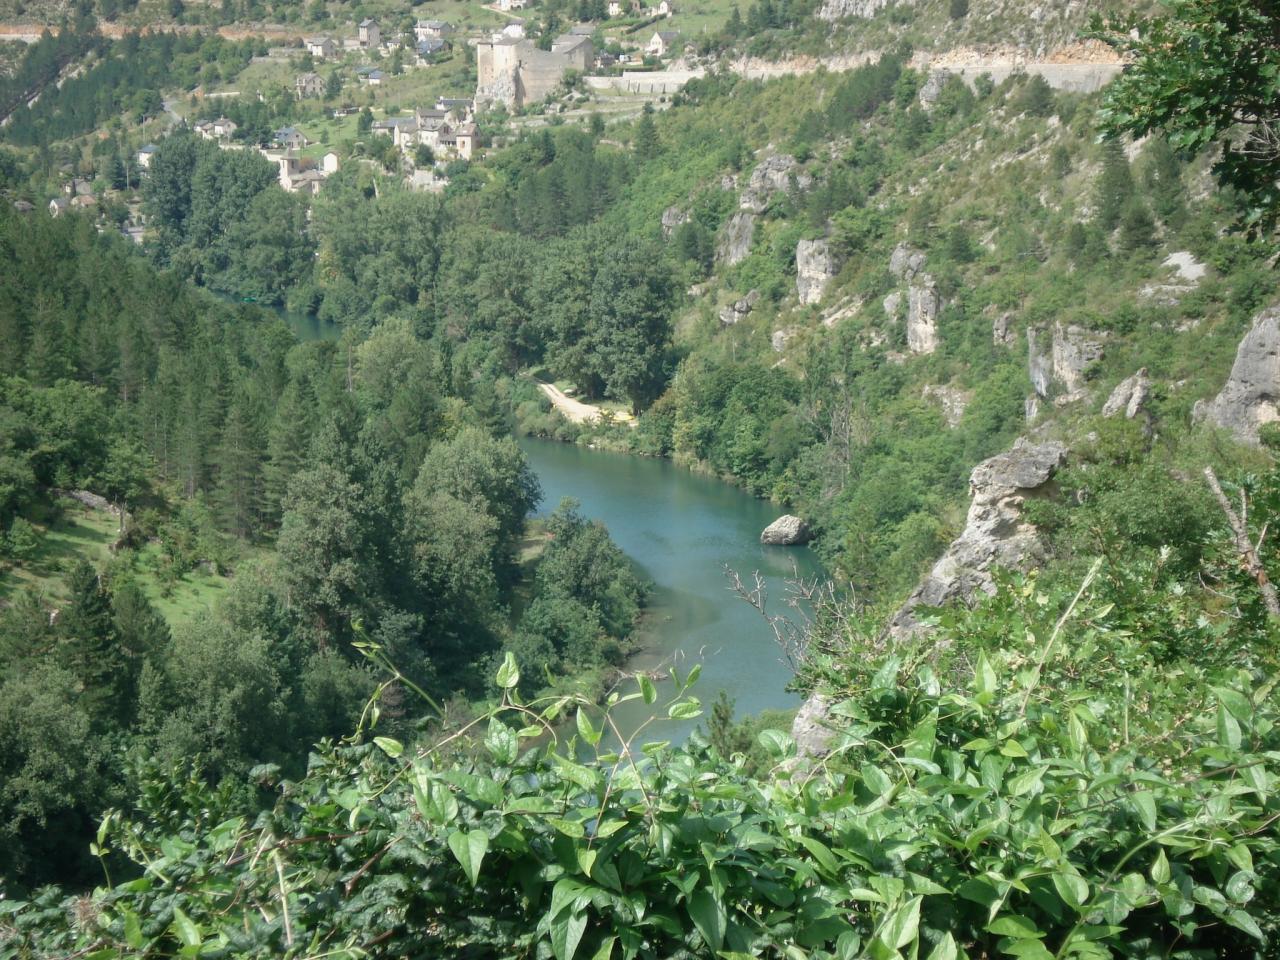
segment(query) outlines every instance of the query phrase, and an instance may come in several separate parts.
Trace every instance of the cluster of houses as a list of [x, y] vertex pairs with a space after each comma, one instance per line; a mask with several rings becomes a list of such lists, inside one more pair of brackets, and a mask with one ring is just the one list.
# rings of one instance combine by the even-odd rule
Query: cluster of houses
[[391, 136], [396, 146], [409, 153], [419, 145], [426, 145], [439, 157], [471, 160], [475, 149], [477, 132], [474, 122], [474, 102], [470, 100], [440, 98], [432, 109], [416, 109], [411, 116], [391, 118], [373, 122], [373, 132]]

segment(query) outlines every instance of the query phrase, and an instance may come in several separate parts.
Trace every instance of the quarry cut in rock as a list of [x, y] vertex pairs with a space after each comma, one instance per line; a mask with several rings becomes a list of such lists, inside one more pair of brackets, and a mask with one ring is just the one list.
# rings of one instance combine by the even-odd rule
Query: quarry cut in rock
[[1275, 304], [1256, 315], [1251, 328], [1239, 345], [1234, 363], [1226, 383], [1215, 399], [1197, 402], [1193, 411], [1193, 419], [1208, 422], [1231, 431], [1242, 442], [1255, 446], [1259, 444], [1259, 430], [1263, 425], [1280, 420], [1280, 304]]
[[760, 540], [762, 544], [788, 546], [805, 544], [813, 538], [809, 525], [801, 518], [791, 515], [784, 515], [773, 522], [761, 533]]

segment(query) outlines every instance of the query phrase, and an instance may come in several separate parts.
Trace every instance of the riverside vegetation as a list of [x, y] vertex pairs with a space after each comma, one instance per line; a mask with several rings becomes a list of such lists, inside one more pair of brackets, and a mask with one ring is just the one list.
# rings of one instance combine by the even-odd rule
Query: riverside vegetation
[[[118, 506], [120, 548], [102, 572], [78, 563], [11, 599], [3, 615], [1, 715], [6, 898], [0, 901], [0, 954], [103, 956], [892, 957], [1274, 957], [1280, 924], [1276, 628], [1266, 595], [1280, 489], [1271, 430], [1254, 449], [1190, 420], [1192, 404], [1220, 388], [1242, 331], [1275, 294], [1270, 184], [1197, 152], [1241, 120], [1249, 89], [1145, 114], [1166, 88], [1170, 36], [1210, 35], [1275, 76], [1274, 10], [1229, 1], [1182, 4], [1106, 100], [1056, 93], [1037, 80], [940, 84], [927, 106], [902, 48], [859, 70], [753, 83], [720, 73], [690, 84], [669, 111], [641, 116], [623, 142], [569, 126], [535, 132], [456, 175], [441, 199], [405, 193], [370, 169], [343, 170], [305, 216], [256, 161], [175, 136], [161, 144], [144, 195], [157, 230], [146, 260], [81, 220], [0, 216], [4, 444], [0, 512], [8, 563], [29, 573], [61, 503], [51, 490], [87, 486]], [[506, 433], [511, 426], [676, 458], [792, 504], [814, 524], [822, 557], [852, 591], [820, 605], [796, 644], [798, 689], [825, 694], [835, 730], [823, 757], [801, 756], [785, 731], [734, 725], [721, 705], [706, 736], [672, 747], [655, 724], [619, 745], [608, 711], [626, 696], [656, 703], [659, 690], [643, 676], [604, 700], [546, 675], [614, 660], [644, 594], [603, 531], [563, 505], [531, 573], [515, 554], [538, 491]], [[889, 642], [882, 619], [959, 529], [965, 473], [1026, 429], [1028, 392], [1043, 406], [1036, 425], [1073, 446], [1053, 496], [1025, 506], [1046, 547], [1040, 571], [998, 576], [995, 594], [930, 616], [928, 630]], [[573, 427], [553, 420], [525, 372], [532, 367], [634, 408], [638, 426]], [[169, 625], [146, 596], [202, 564], [236, 572], [213, 617]], [[295, 344], [277, 318], [213, 302], [184, 281], [311, 308], [346, 327], [340, 343]], [[924, 351], [881, 304], [925, 269], [938, 296], [936, 344]], [[835, 263], [815, 304], [793, 296], [798, 242], [824, 238]], [[1134, 418], [1100, 416], [1102, 389], [1144, 366], [1154, 386]], [[1106, 345], [1092, 365], [1040, 361], [1034, 343], [1053, 329]], [[1228, 475], [1252, 561], [1199, 472]], [[1161, 256], [1182, 250], [1208, 268], [1195, 283], [1173, 283]], [[671, 718], [701, 715], [693, 674], [675, 677]], [[1098, 107], [1108, 128], [1157, 133], [1139, 150], [1099, 139]], [[755, 218], [740, 259], [718, 242], [743, 211]], [[924, 389], [942, 385], [968, 401], [950, 423]], [[761, 183], [752, 175], [785, 150], [784, 175]], [[726, 325], [719, 311], [755, 291], [746, 314]]]

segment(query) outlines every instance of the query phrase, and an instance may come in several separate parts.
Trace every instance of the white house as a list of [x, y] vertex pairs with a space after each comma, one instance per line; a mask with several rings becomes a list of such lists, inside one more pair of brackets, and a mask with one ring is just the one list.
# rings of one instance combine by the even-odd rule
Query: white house
[[674, 7], [670, 0], [661, 0], [654, 9], [657, 15], [669, 18], [674, 15]]
[[322, 60], [332, 58], [338, 49], [335, 43], [330, 37], [320, 37], [316, 38], [308, 38], [304, 40], [307, 49], [313, 58]]
[[422, 41], [431, 38], [445, 39], [455, 32], [453, 25], [445, 21], [433, 19], [419, 20], [414, 25], [415, 41]]
[[144, 170], [149, 169], [151, 161], [158, 148], [153, 144], [147, 144], [138, 150], [137, 159], [138, 167]]
[[646, 54], [657, 57], [665, 57], [672, 51], [678, 39], [678, 34], [671, 31], [658, 31], [653, 34], [646, 48]]

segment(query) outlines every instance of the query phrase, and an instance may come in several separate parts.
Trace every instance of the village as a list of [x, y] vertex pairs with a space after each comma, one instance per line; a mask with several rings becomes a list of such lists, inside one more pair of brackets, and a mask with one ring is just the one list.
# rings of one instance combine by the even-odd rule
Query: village
[[[145, 126], [157, 140], [140, 145], [127, 165], [126, 184], [147, 177], [160, 137], [184, 128], [225, 150], [255, 150], [276, 167], [279, 186], [286, 192], [313, 196], [347, 163], [365, 164], [382, 174], [399, 174], [408, 189], [439, 193], [449, 184], [449, 169], [463, 169], [487, 147], [510, 138], [486, 136], [478, 117], [497, 118], [489, 130], [541, 124], [547, 114], [576, 108], [583, 123], [596, 106], [609, 119], [630, 119], [645, 105], [662, 101], [704, 71], [685, 62], [692, 49], [670, 25], [676, 12], [674, 1], [614, 0], [596, 5], [601, 19], [569, 25], [554, 36], [545, 28], [553, 25], [521, 17], [527, 0], [498, 0], [486, 9], [500, 14], [504, 23], [484, 32], [437, 18], [400, 19], [394, 26], [371, 17], [349, 22], [346, 30], [302, 37], [287, 46], [266, 49], [243, 75], [228, 80], [229, 89], [197, 87], [187, 102], [164, 100], [164, 111]], [[71, 211], [105, 216], [104, 204], [125, 200], [128, 216], [116, 217], [122, 234], [141, 244], [147, 236], [146, 219], [137, 200], [126, 200], [129, 190], [103, 189], [101, 180], [72, 175], [47, 207], [52, 217]], [[298, 119], [266, 129], [236, 120], [253, 101]], [[390, 101], [412, 96], [412, 107]], [[419, 73], [424, 80], [407, 84]]]

